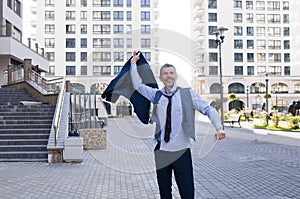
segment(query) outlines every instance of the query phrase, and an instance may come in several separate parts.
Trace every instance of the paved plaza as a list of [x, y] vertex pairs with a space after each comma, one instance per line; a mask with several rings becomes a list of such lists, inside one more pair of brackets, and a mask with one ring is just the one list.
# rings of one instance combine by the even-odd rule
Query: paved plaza
[[[134, 116], [109, 120], [109, 125], [105, 127], [107, 131], [107, 149], [84, 151], [84, 159], [82, 163], [67, 163], [53, 164], [38, 162], [31, 163], [25, 162], [0, 163], [1, 180], [0, 185], [0, 198], [71, 198], [104, 198], [118, 199], [145, 198], [159, 198], [158, 189], [154, 167], [152, 135], [154, 126], [150, 125], [141, 125]], [[194, 167], [196, 198], [273, 198], [277, 199], [300, 198], [300, 137], [294, 133], [291, 137], [281, 136], [287, 132], [278, 133], [262, 130], [253, 130], [248, 123], [243, 123], [241, 128], [236, 127], [232, 128], [226, 127], [227, 138], [216, 143], [213, 138], [214, 129], [212, 125], [202, 120], [197, 122], [197, 140], [193, 145], [192, 151]], [[174, 180], [173, 194], [175, 198], [180, 198], [179, 193]]]

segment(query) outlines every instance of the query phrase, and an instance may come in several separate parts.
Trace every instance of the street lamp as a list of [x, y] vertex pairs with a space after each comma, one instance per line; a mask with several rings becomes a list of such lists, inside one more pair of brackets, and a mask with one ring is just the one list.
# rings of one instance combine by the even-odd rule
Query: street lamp
[[268, 89], [268, 81], [269, 83], [268, 75], [272, 73], [267, 72], [265, 73], [266, 79], [265, 77], [266, 85], [266, 113], [267, 111], [266, 122], [267, 126], [268, 126], [268, 122], [269, 118], [268, 113], [269, 115], [268, 110], [269, 110], [268, 107], [269, 107], [268, 100], [269, 96]]
[[247, 84], [246, 88], [247, 102], [247, 109], [249, 109], [249, 86]]
[[216, 42], [217, 47], [219, 47], [219, 62], [220, 80], [220, 99], [221, 117], [221, 121], [222, 127], [224, 130], [224, 118], [223, 99], [223, 90], [222, 73], [222, 65], [221, 48], [222, 44], [224, 41], [225, 35], [224, 37], [223, 33], [228, 30], [227, 28], [220, 26], [213, 32], [211, 34], [216, 36], [215, 42]]

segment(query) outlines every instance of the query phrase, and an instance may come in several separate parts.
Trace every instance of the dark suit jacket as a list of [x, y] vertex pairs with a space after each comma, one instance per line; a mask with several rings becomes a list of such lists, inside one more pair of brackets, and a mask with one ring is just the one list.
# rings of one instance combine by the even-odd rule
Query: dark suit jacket
[[[150, 101], [148, 100], [134, 89], [132, 83], [130, 72], [131, 62], [130, 63], [131, 57], [122, 68], [120, 72], [110, 83], [106, 89], [101, 96], [107, 101], [115, 103], [118, 99], [121, 94], [128, 99], [129, 99], [133, 106], [136, 114], [140, 121], [145, 124], [148, 124], [149, 121]], [[149, 65], [141, 52], [140, 54], [140, 58], [138, 62], [137, 61], [137, 66], [138, 72], [144, 84], [154, 88], [158, 88], [158, 86], [154, 76]]]

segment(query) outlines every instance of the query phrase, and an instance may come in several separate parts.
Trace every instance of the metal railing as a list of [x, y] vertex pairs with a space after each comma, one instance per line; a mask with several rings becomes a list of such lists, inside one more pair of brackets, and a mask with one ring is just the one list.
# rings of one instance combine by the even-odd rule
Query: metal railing
[[33, 70], [32, 69], [29, 73], [29, 79], [37, 84], [47, 91], [49, 93], [57, 93], [62, 89], [61, 86], [64, 78], [62, 77], [57, 78], [53, 79], [47, 79], [43, 77], [38, 73]]
[[3, 71], [4, 81], [3, 85], [8, 85], [10, 80], [10, 84], [12, 84], [24, 81], [24, 73], [23, 64], [21, 64], [19, 65], [12, 66], [11, 70], [10, 73], [11, 71], [10, 78], [11, 78], [9, 81], [9, 73], [8, 75], [9, 71], [8, 69], [7, 69]]
[[97, 112], [97, 97], [96, 93], [92, 94], [93, 93], [71, 93], [70, 100], [69, 124], [69, 128], [71, 131], [83, 129], [94, 128], [103, 128], [105, 124], [105, 119], [101, 118], [98, 117]]
[[58, 96], [56, 106], [54, 117], [53, 128], [54, 128], [55, 136], [54, 134], [55, 142], [55, 147], [57, 144], [57, 140], [59, 128], [61, 119], [61, 115], [63, 106], [64, 98], [66, 90], [66, 79], [64, 76], [63, 81], [61, 87], [61, 89]]

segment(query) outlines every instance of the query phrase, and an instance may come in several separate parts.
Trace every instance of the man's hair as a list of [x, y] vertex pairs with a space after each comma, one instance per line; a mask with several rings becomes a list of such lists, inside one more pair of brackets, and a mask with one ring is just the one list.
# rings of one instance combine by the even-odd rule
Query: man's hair
[[166, 68], [170, 68], [170, 67], [174, 68], [174, 69], [176, 73], [176, 68], [171, 64], [166, 63], [166, 65], [165, 63], [162, 67], [161, 65], [160, 72], [160, 76], [161, 74], [163, 69]]

